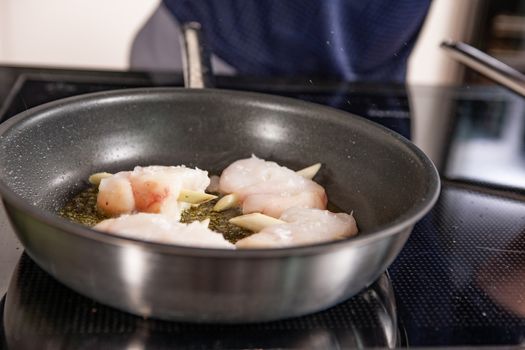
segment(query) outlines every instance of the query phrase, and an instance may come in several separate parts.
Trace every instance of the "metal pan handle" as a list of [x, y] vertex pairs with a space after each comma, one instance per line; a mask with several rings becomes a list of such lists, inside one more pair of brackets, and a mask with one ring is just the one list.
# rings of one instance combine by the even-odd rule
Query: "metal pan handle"
[[446, 50], [453, 58], [499, 84], [511, 90], [524, 97], [525, 97], [525, 75], [516, 70], [493, 57], [469, 45], [462, 42], [448, 41], [443, 41], [440, 46]]
[[203, 45], [201, 25], [196, 22], [183, 23], [182, 27], [181, 46], [183, 50], [183, 63], [184, 83], [186, 88], [208, 88], [213, 86], [211, 65], [209, 52], [205, 48]]

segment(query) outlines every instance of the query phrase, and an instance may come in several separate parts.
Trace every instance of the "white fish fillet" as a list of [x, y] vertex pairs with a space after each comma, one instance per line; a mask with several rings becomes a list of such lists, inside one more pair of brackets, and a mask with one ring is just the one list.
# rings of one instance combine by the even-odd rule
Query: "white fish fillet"
[[161, 214], [141, 213], [129, 215], [123, 215], [117, 218], [105, 220], [93, 227], [97, 230], [108, 232], [123, 236], [128, 237], [161, 243], [197, 247], [214, 248], [235, 249], [234, 245], [226, 240], [222, 235], [209, 229], [206, 222], [200, 222], [196, 221], [189, 224], [180, 223], [177, 219]]
[[281, 215], [280, 220], [287, 222], [284, 224], [273, 225], [265, 228], [259, 232], [240, 240], [236, 244], [236, 248], [278, 248], [312, 244], [350, 237], [358, 233], [356, 222], [352, 215], [344, 213], [332, 213], [326, 210], [313, 209], [309, 208], [289, 208]]
[[279, 217], [283, 211], [291, 207], [326, 209], [327, 199], [324, 188], [313, 181], [302, 177], [293, 171], [274, 162], [262, 160], [253, 155], [252, 157], [234, 162], [222, 172], [219, 183], [221, 193], [235, 193], [241, 201], [244, 214], [258, 212], [275, 217]]
[[193, 169], [182, 166], [152, 166], [144, 167], [136, 166], [133, 171], [120, 172], [101, 180], [97, 200], [97, 205], [100, 210], [110, 216], [115, 216], [137, 212], [161, 213], [179, 218], [182, 211], [190, 206], [177, 200], [181, 189], [204, 192], [211, 182], [207, 172], [199, 169]]

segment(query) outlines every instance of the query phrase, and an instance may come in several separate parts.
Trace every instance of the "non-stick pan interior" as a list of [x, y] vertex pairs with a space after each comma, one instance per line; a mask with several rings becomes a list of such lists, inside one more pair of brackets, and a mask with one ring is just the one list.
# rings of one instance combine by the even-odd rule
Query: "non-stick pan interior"
[[24, 200], [49, 211], [57, 211], [71, 195], [87, 185], [86, 179], [91, 173], [101, 171], [115, 172], [132, 168], [137, 165], [184, 165], [205, 169], [217, 175], [231, 162], [254, 154], [262, 158], [276, 161], [293, 169], [298, 169], [322, 161], [323, 167], [316, 180], [326, 188], [330, 201], [345, 211], [353, 211], [361, 230], [367, 231], [392, 222], [425, 203], [436, 187], [435, 170], [423, 155], [399, 136], [362, 119], [333, 109], [283, 98], [264, 95], [216, 90], [142, 89], [95, 94], [59, 101], [28, 111], [18, 118], [23, 119], [0, 138], [0, 179]]

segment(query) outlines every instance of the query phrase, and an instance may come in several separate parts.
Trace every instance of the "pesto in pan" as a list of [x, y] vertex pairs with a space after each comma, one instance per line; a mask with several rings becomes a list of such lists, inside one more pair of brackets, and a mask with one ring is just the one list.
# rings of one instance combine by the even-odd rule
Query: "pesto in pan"
[[91, 227], [103, 220], [108, 218], [97, 210], [97, 199], [98, 189], [95, 185], [90, 187], [82, 191], [76, 195], [69, 201], [66, 204], [59, 212], [61, 216], [73, 222]]
[[[201, 221], [206, 219], [210, 219], [209, 228], [214, 231], [222, 233], [225, 239], [233, 243], [253, 233], [228, 222], [229, 219], [243, 214], [240, 208], [234, 208], [221, 212], [216, 212], [211, 210], [220, 197], [206, 203], [188, 209], [182, 212], [181, 223], [189, 223], [195, 221]], [[60, 210], [59, 214], [70, 221], [91, 227], [109, 217], [102, 215], [97, 209], [97, 198], [98, 190], [96, 186], [91, 186], [76, 195]]]

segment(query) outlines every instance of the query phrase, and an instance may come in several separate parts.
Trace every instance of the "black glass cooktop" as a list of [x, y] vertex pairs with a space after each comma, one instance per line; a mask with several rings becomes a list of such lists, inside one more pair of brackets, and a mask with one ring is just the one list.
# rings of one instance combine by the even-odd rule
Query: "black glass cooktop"
[[[144, 319], [101, 305], [66, 288], [45, 273], [27, 255], [22, 255], [2, 302], [0, 344], [10, 348], [86, 348], [90, 349], [113, 348], [143, 349], [158, 348], [218, 349], [287, 348], [424, 347], [473, 346], [520, 346], [525, 340], [525, 102], [517, 96], [495, 87], [463, 88], [407, 88], [400, 86], [370, 86], [354, 84], [319, 84], [307, 80], [303, 81], [271, 83], [218, 78], [217, 85], [224, 88], [243, 89], [283, 95], [325, 104], [361, 115], [393, 129], [418, 143], [433, 159], [442, 174], [442, 194], [434, 209], [418, 223], [402, 252], [389, 269], [378, 281], [355, 297], [330, 309], [304, 317], [268, 323], [244, 325], [199, 325]], [[33, 106], [55, 99], [82, 93], [116, 88], [161, 85], [179, 86], [181, 81], [179, 76], [149, 77], [131, 80], [95, 78], [25, 76], [19, 79], [2, 109], [2, 120]], [[16, 248], [0, 242], [0, 252]]]

